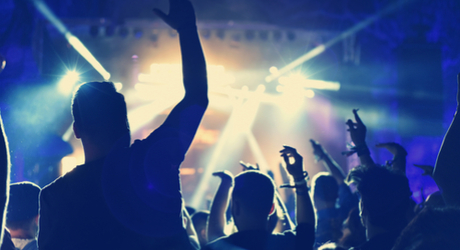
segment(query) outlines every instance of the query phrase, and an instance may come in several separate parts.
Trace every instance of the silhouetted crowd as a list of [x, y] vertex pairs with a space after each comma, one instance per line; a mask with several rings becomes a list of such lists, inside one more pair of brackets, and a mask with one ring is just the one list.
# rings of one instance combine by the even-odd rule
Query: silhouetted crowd
[[[429, 249], [460, 249], [460, 166], [456, 166], [460, 161], [460, 123], [456, 114], [445, 136], [435, 166], [416, 165], [435, 180], [440, 190], [432, 194], [421, 204], [414, 203], [406, 174], [406, 151], [402, 145], [393, 142], [377, 144], [392, 153], [394, 158], [383, 165], [374, 162], [366, 142], [366, 127], [358, 114], [358, 110], [353, 110], [353, 118], [346, 123], [353, 144], [345, 155], [357, 154], [361, 163], [346, 174], [319, 141], [310, 140], [315, 158], [327, 171], [311, 176], [304, 169], [303, 157], [291, 145], [280, 146], [280, 156], [284, 164], [282, 178], [285, 184], [278, 188], [274, 183], [273, 172], [264, 173], [257, 165], [240, 162], [243, 171], [235, 176], [227, 170], [213, 173], [221, 181], [208, 211], [198, 211], [185, 205], [182, 198], [180, 178], [180, 167], [192, 142], [208, 104], [208, 94], [206, 64], [197, 31], [194, 9], [189, 0], [170, 0], [169, 15], [155, 8], [155, 13], [172, 28], [178, 31], [182, 58], [184, 97], [172, 110], [162, 125], [145, 138], [131, 143], [126, 104], [123, 95], [118, 93], [112, 82], [91, 82], [80, 85], [74, 95], [71, 108], [74, 121], [73, 127], [75, 136], [82, 142], [86, 162], [42, 189], [31, 182], [9, 183], [10, 162], [7, 138], [0, 118], [0, 210], [3, 206], [1, 249], [41, 250], [132, 249], [284, 249], [424, 250]], [[293, 211], [288, 210], [284, 201], [293, 197]], [[356, 193], [349, 187], [355, 186]]]

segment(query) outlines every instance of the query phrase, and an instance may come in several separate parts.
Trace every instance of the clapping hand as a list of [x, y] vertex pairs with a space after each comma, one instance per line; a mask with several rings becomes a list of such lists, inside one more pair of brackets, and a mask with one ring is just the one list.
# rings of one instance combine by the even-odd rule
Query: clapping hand
[[192, 5], [189, 0], [169, 0], [169, 14], [166, 14], [162, 11], [158, 9], [153, 9], [154, 13], [159, 17], [172, 28], [178, 30], [178, 31], [191, 28], [196, 29], [196, 19], [194, 10]]

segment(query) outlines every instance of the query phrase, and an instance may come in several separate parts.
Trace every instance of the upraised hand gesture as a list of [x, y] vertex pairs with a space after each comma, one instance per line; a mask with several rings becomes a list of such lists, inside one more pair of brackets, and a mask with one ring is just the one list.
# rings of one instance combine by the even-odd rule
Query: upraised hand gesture
[[242, 167], [243, 167], [242, 171], [253, 170], [259, 171], [260, 169], [259, 165], [256, 163], [255, 167], [253, 164], [242, 162], [244, 161], [241, 161], [239, 162]]
[[[299, 154], [297, 152], [295, 148], [288, 146], [284, 145], [283, 147], [284, 147], [280, 152], [285, 162], [287, 172], [293, 177], [295, 181], [304, 179], [305, 178], [304, 174], [303, 165], [303, 157]], [[295, 161], [291, 163], [290, 158], [292, 157]]]
[[366, 127], [362, 121], [357, 113], [359, 109], [353, 109], [353, 112], [356, 122], [355, 124], [350, 118], [346, 123], [349, 126], [348, 130], [350, 133], [351, 138], [353, 142], [356, 146], [360, 146], [365, 144], [366, 135], [366, 131], [367, 131]]
[[424, 172], [421, 174], [424, 176], [431, 176], [431, 177], [433, 176], [434, 168], [434, 167], [430, 165], [426, 165], [414, 164], [414, 166], [423, 170]]
[[323, 159], [325, 155], [325, 151], [321, 144], [317, 141], [312, 139], [310, 139], [310, 143], [311, 143], [313, 149], [313, 153], [317, 162]]
[[394, 157], [393, 158], [392, 168], [397, 171], [398, 171], [403, 174], [405, 174], [406, 170], [406, 160], [407, 152], [404, 148], [404, 147], [397, 143], [393, 142], [390, 142], [386, 143], [382, 143], [376, 144], [376, 147], [383, 148], [387, 149]]
[[234, 180], [233, 174], [227, 170], [222, 171], [214, 172], [212, 175], [220, 178], [222, 183], [221, 184], [221, 185], [225, 185], [231, 187], [233, 186]]
[[153, 9], [154, 13], [159, 17], [172, 28], [178, 31], [186, 29], [196, 29], [196, 19], [194, 9], [190, 1], [188, 0], [169, 0], [169, 15], [166, 14], [162, 11], [158, 9]]

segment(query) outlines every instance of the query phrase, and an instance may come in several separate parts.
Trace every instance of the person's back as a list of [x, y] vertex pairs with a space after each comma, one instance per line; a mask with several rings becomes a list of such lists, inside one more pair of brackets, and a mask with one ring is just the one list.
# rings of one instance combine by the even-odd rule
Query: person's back
[[129, 126], [127, 120], [126, 104], [122, 95], [116, 92], [113, 84], [108, 82], [92, 82], [81, 85], [75, 94], [72, 106], [75, 136], [82, 141], [85, 157], [85, 164], [79, 166], [43, 189], [40, 195], [40, 227], [38, 241], [40, 250], [64, 249], [191, 249], [190, 241], [182, 224], [182, 199], [180, 187], [179, 168], [192, 141], [208, 103], [207, 94], [206, 66], [196, 28], [194, 12], [191, 3], [187, 0], [170, 0], [171, 13], [167, 15], [155, 9], [158, 16], [179, 32], [183, 64], [185, 96], [181, 102], [175, 106], [162, 125], [143, 140], [137, 140], [130, 146]]
[[39, 202], [39, 194], [41, 189], [36, 184], [29, 182], [20, 182], [18, 183], [14, 183], [10, 185], [9, 201], [7, 211], [6, 226], [10, 232], [11, 237], [16, 249], [21, 250], [37, 250], [38, 248], [36, 238], [38, 230]]

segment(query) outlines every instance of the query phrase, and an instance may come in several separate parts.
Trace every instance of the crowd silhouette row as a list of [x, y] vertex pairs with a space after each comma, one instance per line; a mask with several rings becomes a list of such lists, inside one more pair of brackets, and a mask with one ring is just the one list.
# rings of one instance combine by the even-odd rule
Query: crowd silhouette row
[[[406, 149], [395, 142], [377, 144], [393, 154], [394, 158], [383, 166], [374, 162], [366, 142], [366, 127], [355, 109], [352, 118], [346, 122], [353, 145], [346, 155], [357, 154], [361, 164], [346, 174], [319, 141], [310, 140], [315, 158], [328, 170], [310, 177], [304, 168], [303, 157], [291, 145], [280, 146], [280, 156], [285, 166], [284, 186], [278, 187], [273, 182], [273, 173], [263, 173], [257, 165], [241, 162], [243, 171], [235, 176], [227, 170], [212, 174], [221, 181], [208, 211], [197, 211], [184, 205], [181, 192], [180, 167], [192, 142], [208, 104], [206, 64], [197, 31], [194, 9], [189, 0], [169, 0], [170, 6], [169, 15], [155, 8], [153, 12], [172, 28], [178, 31], [182, 58], [184, 97], [172, 110], [162, 125], [152, 132], [146, 139], [131, 142], [125, 99], [110, 82], [90, 82], [80, 85], [73, 98], [71, 109], [74, 120], [74, 133], [83, 145], [86, 162], [42, 189], [33, 183], [25, 182], [9, 184], [10, 161], [7, 138], [0, 118], [0, 185], [2, 220], [1, 249], [47, 250], [128, 249], [321, 249], [389, 250], [460, 249], [460, 165], [460, 121], [456, 114], [444, 138], [435, 166], [416, 165], [435, 180], [440, 190], [432, 194], [421, 204], [414, 203], [406, 174]], [[281, 194], [289, 198], [293, 206], [286, 206]], [[356, 186], [356, 192], [352, 192], [351, 185]]]

